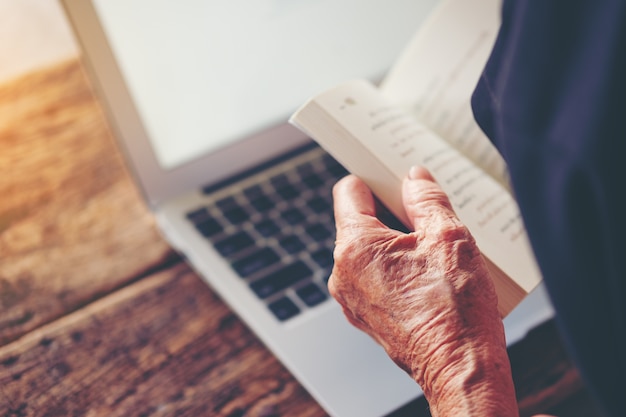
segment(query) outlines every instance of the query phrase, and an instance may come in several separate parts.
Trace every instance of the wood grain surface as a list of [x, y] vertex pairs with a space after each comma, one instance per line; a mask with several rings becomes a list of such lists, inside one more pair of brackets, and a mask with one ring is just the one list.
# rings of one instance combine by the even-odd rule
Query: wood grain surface
[[27, 76], [0, 88], [0, 239], [0, 343], [0, 400], [0, 416], [57, 416], [78, 415], [101, 416], [169, 415], [208, 416], [324, 416], [322, 409], [199, 278], [170, 249], [156, 231], [152, 219], [129, 178], [116, 151], [98, 105], [76, 59]]
[[5, 347], [0, 362], [0, 415], [19, 413], [23, 415], [96, 416], [279, 416], [321, 416], [326, 415], [292, 377], [205, 285], [182, 263], [128, 286], [50, 324]]
[[124, 285], [173, 254], [152, 225], [152, 219], [129, 180], [120, 159], [111, 142], [109, 132], [77, 61], [73, 60], [17, 80], [0, 88], [0, 244], [0, 344], [9, 342], [29, 331]]
[[[157, 233], [152, 218], [133, 185], [114, 146], [99, 107], [76, 59], [26, 76], [0, 88], [0, 416], [304, 416], [326, 416], [322, 409], [232, 312], [169, 247]], [[538, 412], [554, 412], [563, 417], [596, 415], [580, 380], [562, 347], [553, 323], [549, 322], [509, 349], [522, 417]], [[427, 415], [422, 404], [420, 414], [410, 409], [403, 415]]]

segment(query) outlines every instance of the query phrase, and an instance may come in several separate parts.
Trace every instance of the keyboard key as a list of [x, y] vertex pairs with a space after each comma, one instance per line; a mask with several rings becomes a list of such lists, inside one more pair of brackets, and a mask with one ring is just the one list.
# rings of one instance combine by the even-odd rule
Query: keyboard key
[[288, 178], [285, 174], [283, 174], [272, 177], [270, 181], [275, 188], [277, 194], [285, 200], [290, 200], [300, 195], [300, 192], [290, 182]]
[[234, 197], [227, 197], [216, 202], [216, 204], [221, 210], [223, 215], [228, 219], [230, 223], [234, 225], [238, 225], [242, 223], [248, 219], [249, 215], [239, 204]]
[[297, 315], [300, 311], [293, 301], [286, 297], [283, 297], [267, 305], [278, 320], [283, 321], [287, 320]]
[[325, 283], [328, 283], [329, 281], [329, 279], [332, 273], [332, 267], [328, 268], [325, 268], [323, 273], [322, 275]]
[[304, 303], [310, 307], [312, 307], [319, 304], [327, 299], [326, 294], [314, 283], [310, 283], [296, 290], [297, 294]]
[[305, 246], [301, 240], [296, 236], [288, 236], [279, 240], [280, 245], [285, 249], [288, 253], [293, 254], [298, 252], [305, 248]]
[[322, 268], [327, 268], [332, 267], [333, 263], [334, 263], [332, 251], [328, 248], [322, 248], [312, 253], [311, 256], [316, 263]]
[[201, 207], [186, 214], [187, 219], [191, 221], [192, 223], [196, 224], [203, 221], [208, 218], [210, 217], [208, 210], [204, 207]]
[[255, 229], [264, 237], [269, 237], [274, 235], [280, 231], [279, 227], [274, 221], [270, 219], [266, 219], [261, 221], [255, 225]]
[[307, 204], [309, 208], [318, 214], [325, 212], [331, 209], [332, 207], [331, 203], [325, 198], [321, 197], [317, 196], [319, 197], [314, 197], [313, 199], [309, 200]]
[[249, 219], [249, 215], [243, 208], [235, 206], [231, 206], [230, 208], [224, 210], [223, 215], [229, 220], [232, 225], [238, 225], [244, 222]]
[[288, 178], [286, 174], [280, 174], [275, 176], [270, 179], [271, 184], [275, 187], [278, 188], [285, 185], [289, 185], [290, 183]]
[[205, 237], [209, 238], [223, 231], [222, 225], [214, 219], [210, 218], [206, 218], [205, 220], [195, 224], [196, 229]]
[[306, 232], [316, 241], [322, 241], [326, 239], [331, 236], [332, 236], [332, 232], [322, 224], [315, 224], [306, 228]]
[[264, 191], [260, 185], [255, 185], [245, 189], [243, 192], [246, 197], [251, 200], [253, 199], [264, 195]]
[[260, 196], [251, 200], [250, 199], [250, 203], [258, 212], [263, 213], [271, 209], [275, 204], [269, 197], [265, 196]]
[[271, 248], [264, 248], [233, 263], [232, 265], [239, 275], [244, 278], [249, 276], [281, 260], [279, 257]]
[[215, 247], [222, 256], [230, 256], [250, 246], [254, 245], [253, 239], [245, 232], [242, 231], [238, 233], [215, 243]]
[[288, 200], [294, 199], [300, 195], [300, 193], [294, 186], [290, 185], [284, 185], [277, 188], [276, 191], [283, 199]]
[[313, 175], [304, 176], [302, 180], [303, 183], [311, 189], [315, 189], [323, 185], [324, 181], [317, 175], [315, 174], [311, 174]]
[[291, 225], [296, 225], [302, 223], [305, 219], [306, 218], [304, 214], [297, 208], [291, 208], [287, 210], [286, 210], [281, 213], [281, 216], [285, 221]]
[[314, 173], [314, 168], [312, 164], [307, 162], [300, 165], [296, 168], [297, 172], [303, 177], [308, 175]]
[[329, 173], [331, 173], [332, 174], [334, 178], [339, 179], [347, 175], [348, 171], [342, 166], [338, 164], [334, 165], [329, 167]]
[[235, 198], [231, 196], [232, 197], [227, 197], [217, 201], [216, 204], [221, 210], [228, 209], [234, 206], [238, 206], [238, 204], [235, 199]]
[[291, 264], [260, 279], [255, 281], [250, 284], [251, 289], [262, 299], [266, 298], [283, 290], [298, 282], [310, 277], [312, 275], [312, 271], [301, 261], [296, 261], [295, 263]]
[[340, 164], [329, 155], [324, 155], [324, 162], [327, 168], [328, 172], [332, 174], [336, 178], [340, 178], [347, 175], [348, 171]]

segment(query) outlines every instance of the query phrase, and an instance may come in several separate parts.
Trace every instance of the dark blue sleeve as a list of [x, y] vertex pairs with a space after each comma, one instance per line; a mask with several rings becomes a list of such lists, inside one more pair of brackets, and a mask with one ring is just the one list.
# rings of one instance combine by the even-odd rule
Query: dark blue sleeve
[[501, 152], [508, 164], [512, 182], [533, 247], [556, 312], [556, 319], [569, 352], [601, 409], [608, 416], [626, 416], [626, 50], [626, 2], [602, 0], [546, 0], [504, 1], [503, 8], [503, 23], [493, 51], [472, 99], [472, 104], [477, 121]]

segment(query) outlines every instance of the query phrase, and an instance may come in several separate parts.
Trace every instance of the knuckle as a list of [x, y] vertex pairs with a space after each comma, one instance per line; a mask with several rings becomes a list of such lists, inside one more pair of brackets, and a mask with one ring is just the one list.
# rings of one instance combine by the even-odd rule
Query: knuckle
[[334, 265], [338, 268], [342, 270], [350, 270], [355, 262], [356, 262], [359, 256], [357, 253], [360, 252], [358, 245], [355, 240], [338, 242], [337, 242], [333, 251]]
[[455, 219], [450, 219], [450, 221], [443, 222], [439, 228], [436, 234], [436, 238], [446, 242], [462, 241], [466, 241], [473, 242], [473, 238], [468, 229], [459, 221]]
[[408, 193], [406, 196], [407, 203], [410, 205], [420, 209], [424, 209], [430, 207], [442, 207], [451, 211], [451, 205], [447, 196], [443, 190], [434, 184], [430, 185], [432, 186], [425, 187], [417, 192]]

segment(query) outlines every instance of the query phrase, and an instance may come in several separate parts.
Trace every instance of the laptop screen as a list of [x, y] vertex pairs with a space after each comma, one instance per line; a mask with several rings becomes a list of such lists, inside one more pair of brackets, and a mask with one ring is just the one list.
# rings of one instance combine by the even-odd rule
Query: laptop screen
[[183, 0], [174, 2], [163, 0], [96, 0], [95, 6], [150, 140], [158, 162], [163, 169], [172, 169], [185, 162], [285, 120], [305, 99], [336, 83], [352, 78], [379, 79], [398, 55], [427, 14], [435, 1], [403, 0]]

